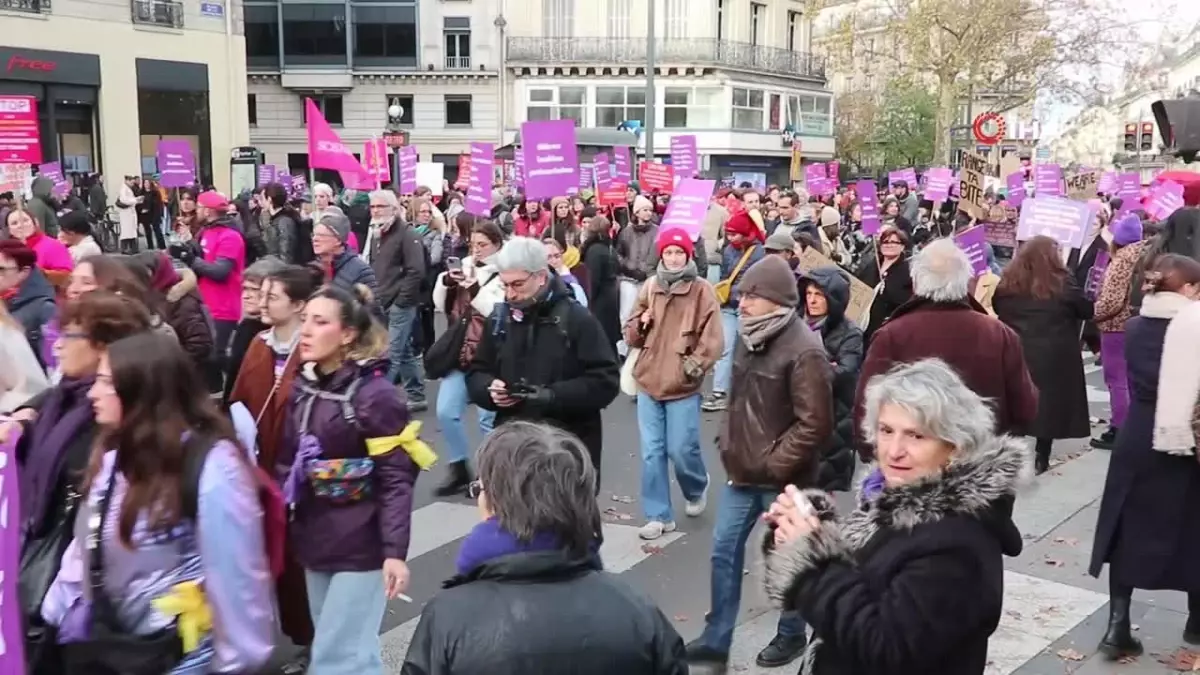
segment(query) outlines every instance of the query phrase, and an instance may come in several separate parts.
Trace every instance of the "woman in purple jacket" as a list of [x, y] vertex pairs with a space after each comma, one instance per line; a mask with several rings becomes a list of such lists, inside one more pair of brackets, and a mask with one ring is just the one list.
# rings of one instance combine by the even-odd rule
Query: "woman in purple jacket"
[[413, 489], [419, 468], [406, 451], [411, 436], [406, 403], [386, 377], [387, 363], [379, 358], [386, 352], [387, 335], [371, 314], [372, 299], [366, 287], [356, 285], [354, 293], [327, 285], [311, 297], [306, 305], [298, 347], [303, 366], [292, 391], [276, 464], [291, 515], [289, 542], [305, 572], [310, 609], [315, 630], [309, 671], [323, 675], [380, 675], [383, 669], [378, 634], [387, 599], [398, 597], [407, 587], [409, 573], [405, 560], [409, 543]]

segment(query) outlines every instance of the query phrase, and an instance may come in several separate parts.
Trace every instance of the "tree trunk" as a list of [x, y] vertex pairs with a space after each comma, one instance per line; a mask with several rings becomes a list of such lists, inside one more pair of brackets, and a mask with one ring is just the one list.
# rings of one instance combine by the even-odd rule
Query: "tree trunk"
[[957, 88], [952, 80], [938, 76], [938, 102], [935, 120], [934, 156], [941, 158], [943, 165], [949, 165], [951, 161], [951, 142], [950, 129], [955, 124], [958, 110], [958, 103]]

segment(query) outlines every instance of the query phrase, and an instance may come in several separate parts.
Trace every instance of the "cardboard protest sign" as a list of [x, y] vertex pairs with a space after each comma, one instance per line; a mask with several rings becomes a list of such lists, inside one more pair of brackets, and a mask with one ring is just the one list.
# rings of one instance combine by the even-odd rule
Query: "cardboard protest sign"
[[986, 171], [987, 163], [985, 158], [975, 153], [966, 152], [963, 156], [959, 182], [959, 210], [964, 211], [978, 219], [982, 219], [986, 212], [984, 192], [984, 175]]
[[1071, 199], [1083, 201], [1093, 198], [1097, 195], [1100, 176], [1099, 172], [1075, 173], [1066, 178], [1066, 183], [1067, 197]]
[[799, 257], [798, 267], [803, 273], [817, 268], [828, 267], [838, 268], [848, 279], [850, 283], [850, 299], [844, 315], [861, 327], [865, 327], [869, 319], [869, 310], [875, 294], [874, 289], [840, 268], [829, 258], [814, 248], [808, 248]]

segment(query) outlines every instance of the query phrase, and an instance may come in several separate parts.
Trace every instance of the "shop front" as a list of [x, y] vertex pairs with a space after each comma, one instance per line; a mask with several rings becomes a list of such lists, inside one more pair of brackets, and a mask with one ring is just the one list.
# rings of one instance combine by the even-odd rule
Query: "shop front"
[[0, 46], [0, 95], [34, 96], [37, 100], [43, 162], [61, 161], [65, 173], [87, 173], [100, 171], [100, 143], [97, 111], [101, 81], [100, 59], [98, 55]]

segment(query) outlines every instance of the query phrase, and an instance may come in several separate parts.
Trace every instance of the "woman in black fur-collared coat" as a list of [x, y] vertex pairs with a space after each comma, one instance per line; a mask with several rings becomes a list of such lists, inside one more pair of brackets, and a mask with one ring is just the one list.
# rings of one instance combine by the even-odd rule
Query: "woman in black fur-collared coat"
[[[993, 434], [993, 412], [943, 361], [932, 359], [901, 366], [873, 379], [866, 392], [865, 436], [876, 448], [877, 466], [865, 480], [859, 508], [844, 517], [835, 517], [829, 496], [814, 490], [800, 492], [791, 486], [773, 505], [768, 518], [774, 525], [766, 540], [766, 588], [771, 599], [786, 610], [797, 610], [813, 628], [814, 636], [803, 657], [800, 673], [818, 675], [979, 675], [985, 671], [989, 638], [999, 624], [1003, 600], [1003, 557], [1019, 555], [1023, 541], [1010, 517], [1017, 480], [1030, 469], [1031, 455], [1025, 441]], [[795, 505], [806, 497], [814, 510]]]

